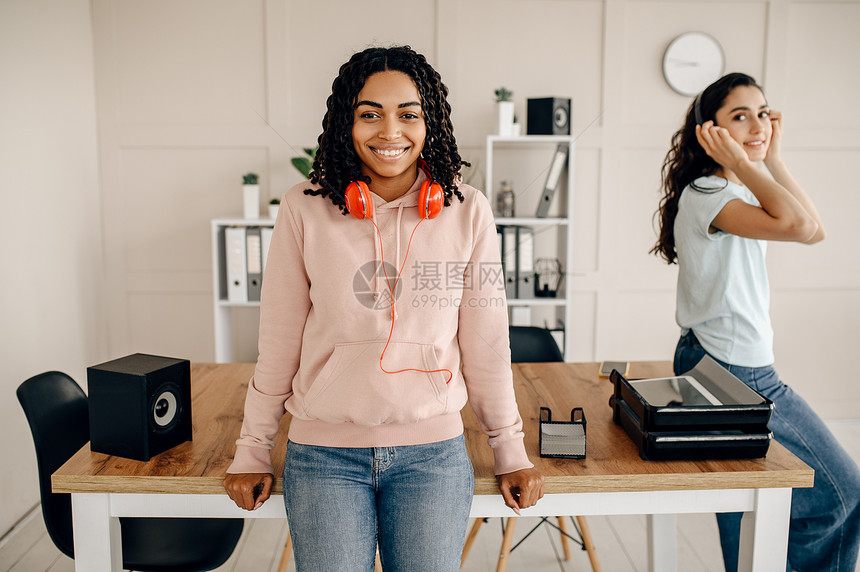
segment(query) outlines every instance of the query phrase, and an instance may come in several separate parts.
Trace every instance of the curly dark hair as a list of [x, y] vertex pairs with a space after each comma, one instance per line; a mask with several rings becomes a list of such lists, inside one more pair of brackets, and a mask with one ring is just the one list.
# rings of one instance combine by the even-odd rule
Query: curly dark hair
[[752, 86], [764, 91], [751, 76], [741, 73], [730, 73], [717, 80], [698, 95], [688, 108], [684, 124], [672, 137], [671, 146], [663, 162], [661, 171], [662, 181], [662, 196], [654, 218], [659, 218], [660, 228], [658, 241], [649, 252], [661, 256], [669, 265], [677, 262], [674, 232], [674, 222], [678, 212], [678, 204], [682, 191], [688, 186], [700, 192], [713, 192], [720, 189], [698, 188], [694, 182], [697, 178], [715, 174], [720, 168], [719, 164], [707, 155], [697, 140], [695, 131], [696, 125], [711, 120], [715, 120], [715, 114], [722, 106], [729, 93], [737, 86]]
[[469, 164], [460, 158], [450, 117], [451, 109], [447, 101], [448, 89], [442, 82], [440, 76], [424, 57], [407, 46], [386, 47], [371, 47], [355, 54], [342, 66], [332, 85], [332, 92], [327, 101], [327, 109], [322, 122], [323, 130], [318, 139], [319, 147], [310, 176], [310, 182], [319, 184], [322, 188], [305, 190], [305, 194], [325, 196], [344, 213], [348, 213], [344, 196], [345, 189], [350, 182], [361, 180], [370, 183], [370, 178], [362, 173], [360, 161], [355, 151], [351, 134], [357, 97], [369, 76], [382, 71], [399, 71], [410, 77], [418, 89], [426, 124], [426, 134], [422, 155], [431, 178], [443, 187], [445, 206], [449, 206], [454, 195], [462, 202], [464, 198], [457, 188], [460, 181], [460, 168]]

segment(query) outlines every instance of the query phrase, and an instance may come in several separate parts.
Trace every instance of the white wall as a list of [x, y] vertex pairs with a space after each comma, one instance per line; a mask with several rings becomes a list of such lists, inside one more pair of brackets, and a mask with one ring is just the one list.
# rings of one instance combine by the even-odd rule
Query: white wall
[[[3, 232], [19, 235], [31, 228], [37, 196], [54, 197], [47, 215], [38, 215], [45, 247], [35, 256], [4, 247], [3, 256], [20, 263], [28, 280], [3, 298], [5, 350], [14, 371], [1, 382], [7, 396], [21, 376], [56, 366], [79, 372], [97, 360], [142, 351], [205, 361], [214, 359], [209, 219], [239, 214], [241, 174], [252, 170], [261, 174], [263, 203], [300, 179], [288, 159], [315, 143], [332, 79], [349, 54], [370, 44], [408, 43], [428, 56], [450, 88], [457, 140], [482, 181], [485, 136], [493, 131], [493, 89], [503, 85], [513, 90], [518, 114], [524, 118], [526, 97], [557, 95], [573, 97], [573, 132], [582, 134], [577, 145], [574, 285], [576, 318], [569, 326], [577, 349], [571, 359], [670, 359], [678, 332], [673, 320], [675, 271], [647, 253], [655, 238], [650, 218], [658, 201], [659, 165], [690, 101], [672, 92], [661, 78], [659, 58], [673, 36], [698, 29], [718, 37], [726, 52], [728, 70], [749, 72], [764, 84], [771, 104], [786, 113], [785, 156], [818, 203], [830, 237], [820, 246], [772, 245], [770, 260], [778, 369], [827, 419], [857, 417], [860, 389], [823, 364], [844, 363], [860, 336], [860, 235], [855, 219], [860, 205], [853, 172], [860, 161], [860, 118], [851, 111], [860, 88], [860, 39], [853, 31], [860, 22], [860, 1], [448, 0], [363, 1], [225, 0], [92, 1], [92, 36], [89, 5], [81, 0], [43, 8], [3, 6], [3, 76], [35, 77], [35, 86], [15, 84], [2, 109], [16, 127], [0, 135], [3, 145], [12, 149], [12, 167], [2, 169], [3, 195], [30, 208], [19, 218], [3, 213]], [[255, 360], [256, 310], [235, 310], [238, 357]], [[23, 490], [32, 505], [36, 486], [3, 470], [3, 508]], [[29, 443], [5, 442], [14, 466], [33, 472]], [[13, 401], [0, 420], [1, 434], [22, 434], [25, 427]], [[517, 189], [527, 195], [540, 163], [531, 161], [511, 175]], [[97, 123], [102, 197], [98, 200], [93, 131]], [[33, 276], [62, 278], [61, 285], [32, 288]], [[39, 178], [35, 192], [17, 192], [24, 175]], [[0, 521], [0, 532], [24, 511], [21, 503]], [[98, 230], [100, 210], [105, 213], [103, 243]], [[110, 334], [106, 342], [100, 319], [104, 311]], [[63, 44], [42, 41], [72, 35]], [[92, 82], [99, 102], [94, 118]]]
[[101, 211], [98, 172], [91, 13], [88, 0], [43, 0], [35, 2], [0, 1], [0, 194], [3, 206], [0, 210], [0, 363], [4, 369], [0, 381], [0, 522], [0, 537], [39, 500], [34, 448], [25, 418], [13, 393], [19, 384], [32, 375], [52, 369], [64, 371], [84, 383], [85, 367], [106, 358], [106, 343], [103, 295]]

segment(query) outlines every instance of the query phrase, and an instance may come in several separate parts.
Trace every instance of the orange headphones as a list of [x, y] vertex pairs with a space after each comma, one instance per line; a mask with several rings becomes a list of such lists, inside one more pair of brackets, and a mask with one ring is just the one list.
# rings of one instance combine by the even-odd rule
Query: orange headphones
[[[422, 183], [419, 193], [419, 200], [418, 205], [420, 219], [432, 219], [439, 215], [444, 203], [444, 194], [441, 186], [430, 178], [426, 165], [423, 161], [419, 161], [419, 167], [427, 174], [428, 180]], [[346, 206], [350, 214], [360, 220], [373, 217], [373, 202], [368, 185], [363, 181], [354, 181], [349, 183], [345, 191]]]

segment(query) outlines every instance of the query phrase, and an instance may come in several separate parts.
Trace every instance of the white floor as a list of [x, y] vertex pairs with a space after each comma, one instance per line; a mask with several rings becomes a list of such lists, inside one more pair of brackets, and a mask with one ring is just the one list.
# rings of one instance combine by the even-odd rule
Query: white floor
[[[45, 530], [38, 506], [0, 542], [0, 572], [70, 572], [74, 570], [73, 561], [60, 553], [53, 545]], [[602, 569], [606, 572], [643, 572], [647, 571], [645, 524], [645, 516], [588, 517]], [[218, 572], [276, 572], [287, 532], [286, 523], [278, 520], [256, 519], [247, 521], [245, 531], [233, 556]], [[718, 572], [723, 569], [715, 519], [712, 514], [678, 515], [678, 571]], [[561, 550], [558, 533], [544, 525], [511, 554], [508, 570], [514, 572], [591, 571], [586, 553], [575, 546], [570, 561], [560, 561]], [[462, 570], [471, 572], [495, 570], [501, 538], [500, 519], [490, 519], [482, 528]], [[834, 433], [852, 457], [860, 463], [860, 421], [836, 421], [829, 423]], [[517, 525], [517, 539], [526, 534], [537, 520], [522, 518]], [[287, 570], [291, 572], [295, 570], [291, 562]]]

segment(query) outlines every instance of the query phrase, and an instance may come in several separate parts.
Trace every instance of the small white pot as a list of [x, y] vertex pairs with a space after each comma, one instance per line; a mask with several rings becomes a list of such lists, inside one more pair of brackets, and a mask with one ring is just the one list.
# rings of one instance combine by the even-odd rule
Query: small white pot
[[514, 117], [515, 111], [514, 106], [514, 102], [510, 101], [501, 101], [497, 103], [498, 125], [498, 135], [503, 136], [512, 136], [513, 134]]
[[268, 207], [268, 212], [269, 218], [274, 219], [276, 220], [280, 205], [278, 204], [269, 204]]
[[260, 189], [259, 185], [243, 185], [243, 204], [244, 218], [249, 219], [255, 219], [260, 218]]

